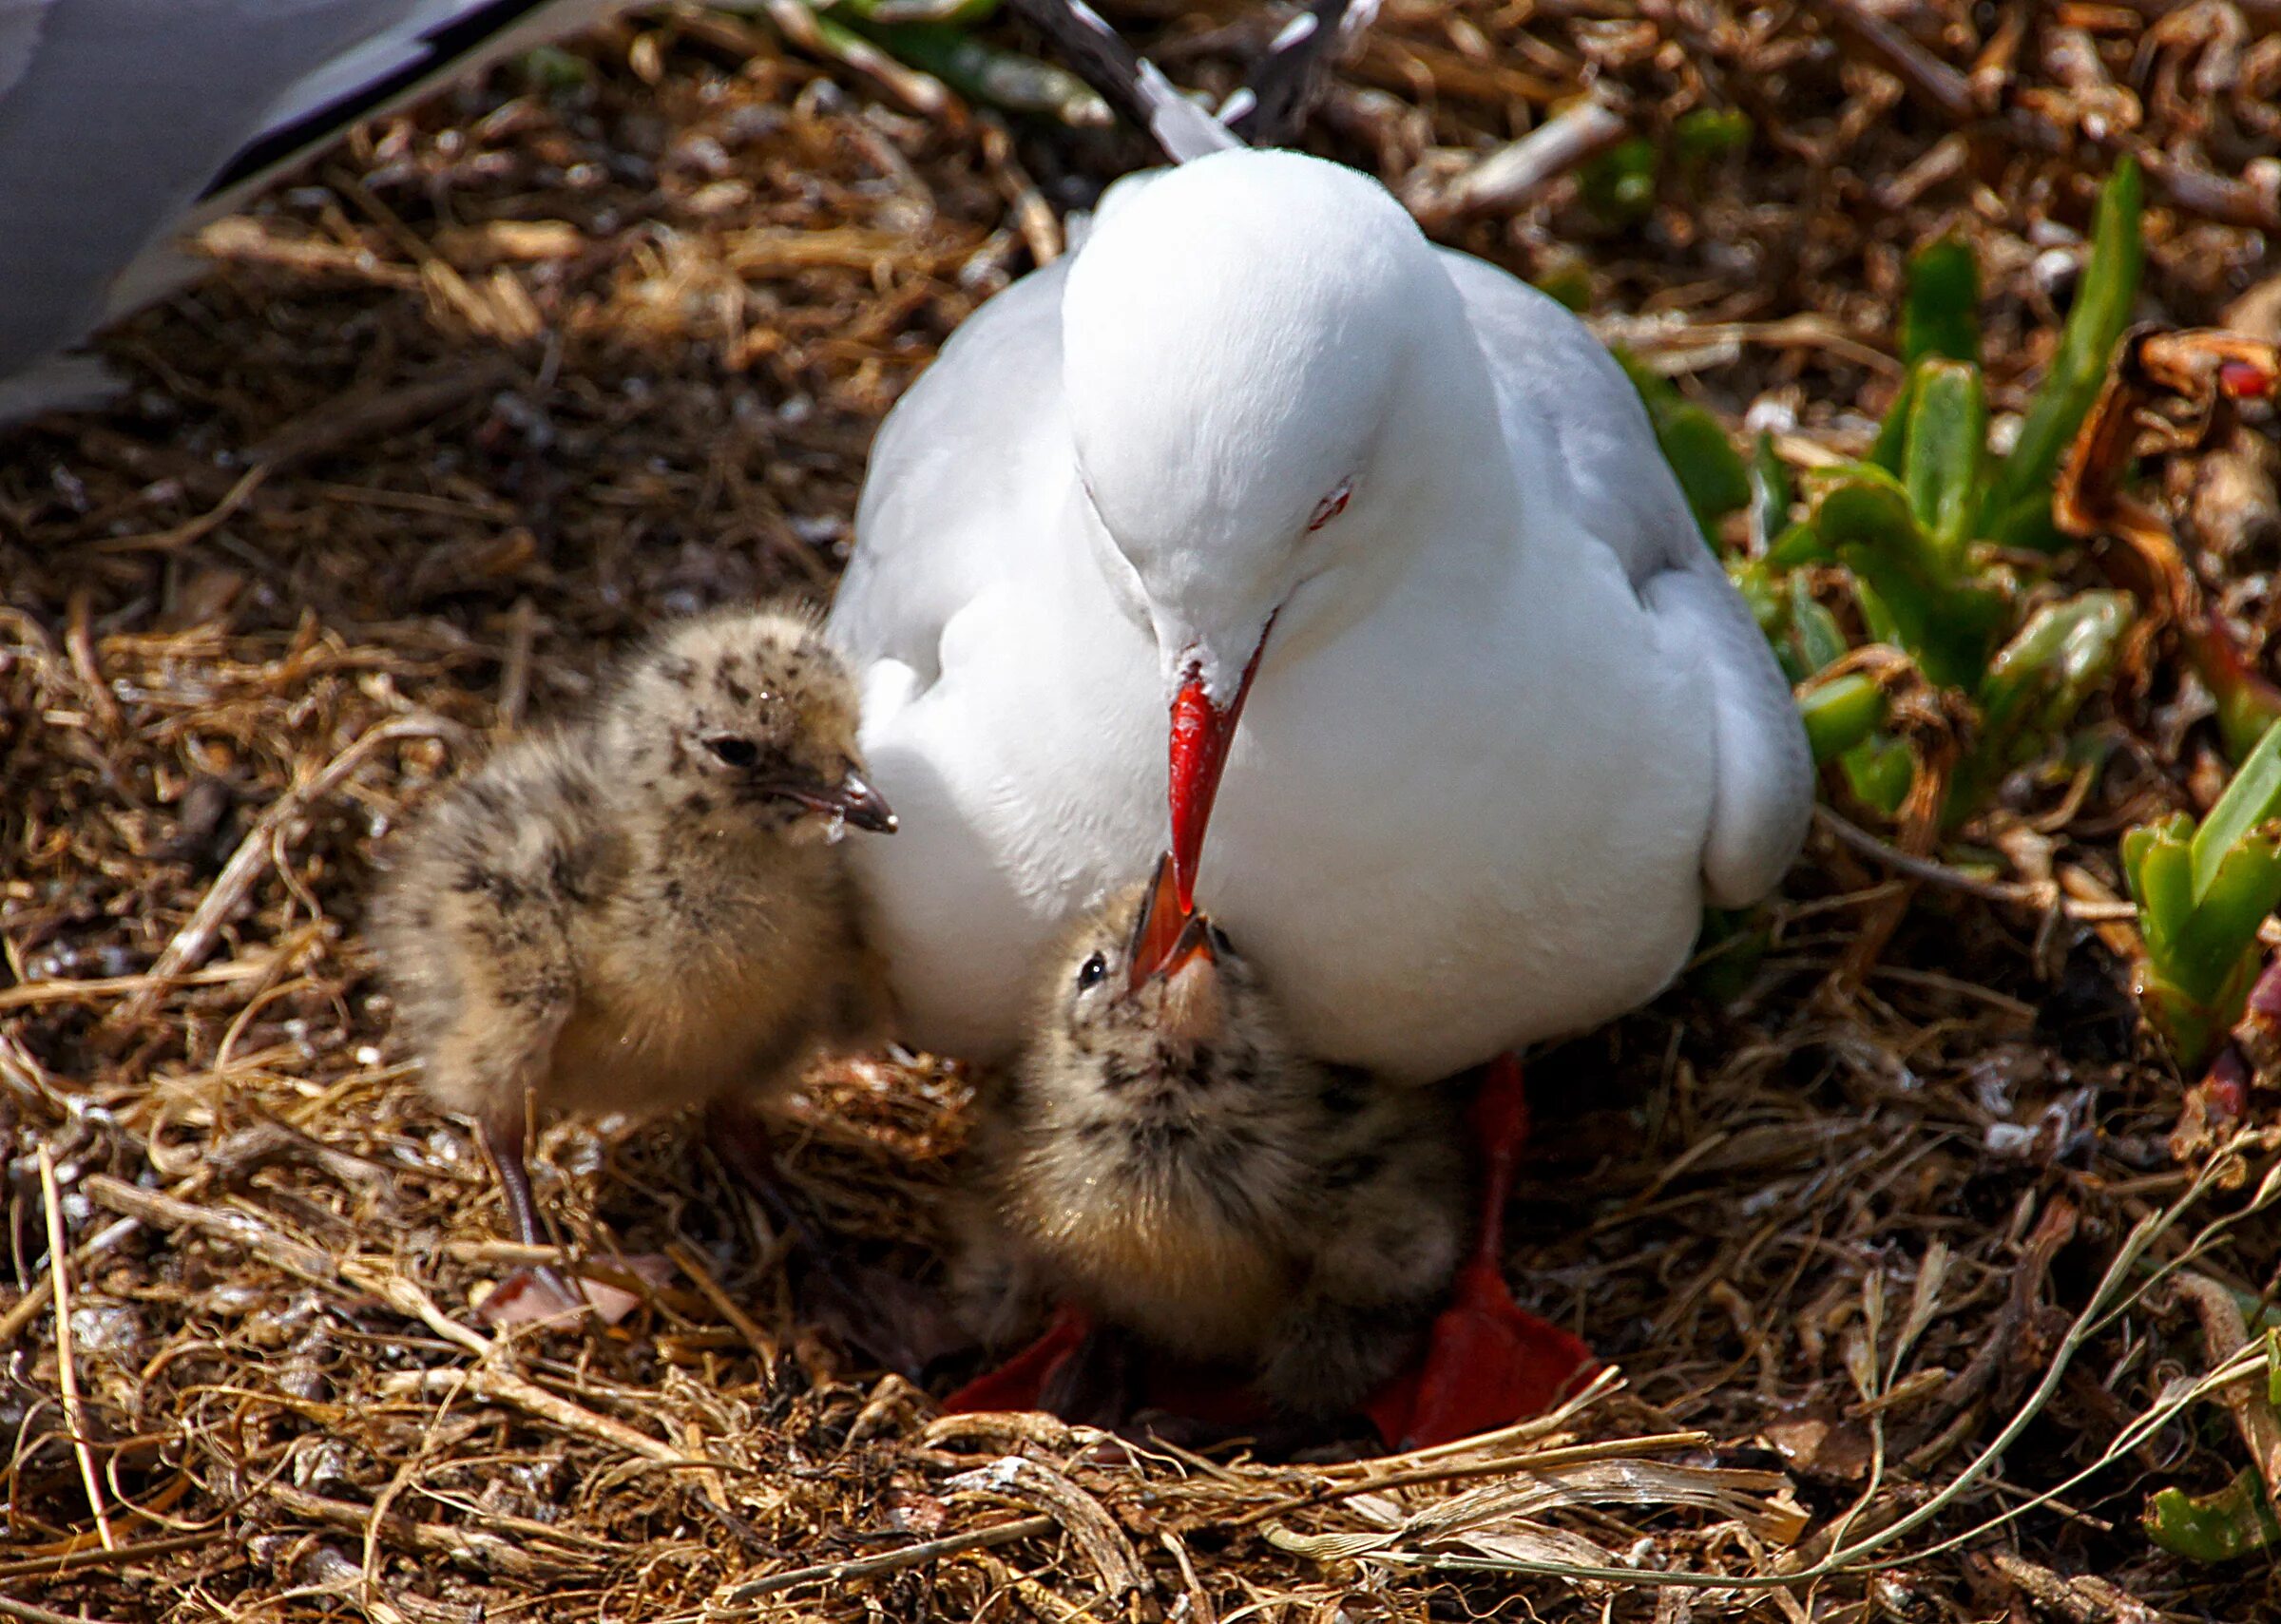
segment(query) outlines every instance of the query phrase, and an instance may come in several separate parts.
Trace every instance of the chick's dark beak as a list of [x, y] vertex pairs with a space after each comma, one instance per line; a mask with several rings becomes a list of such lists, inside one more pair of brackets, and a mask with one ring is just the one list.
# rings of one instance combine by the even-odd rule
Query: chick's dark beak
[[899, 822], [883, 795], [852, 767], [843, 774], [837, 786], [826, 793], [825, 802], [856, 828], [878, 833], [893, 833]]
[[836, 814], [858, 829], [889, 834], [897, 829], [897, 819], [880, 793], [852, 766], [844, 770], [836, 782], [808, 773], [783, 774], [753, 779], [753, 788], [759, 793], [780, 797], [815, 812]]

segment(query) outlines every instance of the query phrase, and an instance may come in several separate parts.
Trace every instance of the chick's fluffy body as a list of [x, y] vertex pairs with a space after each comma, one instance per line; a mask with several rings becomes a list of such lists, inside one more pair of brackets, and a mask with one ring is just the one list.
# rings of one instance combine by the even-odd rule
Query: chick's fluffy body
[[1326, 1413], [1351, 1406], [1386, 1377], [1416, 1343], [1453, 1276], [1463, 1240], [1467, 1180], [1454, 1105], [1444, 1091], [1388, 1085], [1356, 1069], [1317, 1063], [1293, 1047], [1249, 965], [1222, 943], [1214, 965], [1128, 990], [1127, 939], [1142, 892], [1132, 892], [1079, 925], [1051, 957], [1032, 1041], [1018, 1066], [986, 1093], [974, 1148], [976, 1202], [959, 1285], [969, 1317], [987, 1341], [1009, 1342], [1034, 1324], [1045, 1301], [1063, 1296], [1160, 1347], [1192, 1359], [1250, 1366], [1265, 1395], [1295, 1414]]
[[504, 1130], [520, 1126], [527, 1091], [547, 1109], [654, 1112], [768, 1085], [788, 1076], [816, 1040], [858, 1037], [870, 1010], [872, 975], [855, 932], [852, 888], [829, 816], [757, 786], [786, 781], [827, 786], [855, 768], [855, 700], [847, 674], [796, 611], [724, 613], [684, 624], [635, 659], [586, 723], [513, 741], [445, 796], [412, 832], [376, 901], [373, 933], [403, 1033], [425, 1059], [427, 1088], [439, 1104]]

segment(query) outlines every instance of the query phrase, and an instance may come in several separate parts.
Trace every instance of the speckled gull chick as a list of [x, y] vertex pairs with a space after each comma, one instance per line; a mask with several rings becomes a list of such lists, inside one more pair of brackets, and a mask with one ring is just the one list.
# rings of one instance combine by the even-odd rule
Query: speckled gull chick
[[1355, 170], [1284, 151], [1223, 150], [1113, 187], [1079, 252], [1021, 280], [975, 314], [891, 415], [876, 443], [858, 515], [856, 549], [827, 627], [865, 684], [863, 748], [906, 832], [858, 852], [908, 1040], [960, 1055], [1003, 1056], [1022, 1036], [1027, 969], [1065, 922], [1146, 867], [1170, 837], [1181, 882], [1240, 941], [1313, 1053], [1402, 1078], [1435, 1079], [1543, 1037], [1597, 1023], [1655, 995], [1683, 964], [1706, 904], [1743, 905], [1772, 888], [1801, 845], [1811, 805], [1811, 756], [1786, 682], [1695, 523], [1629, 381], [1582, 324], [1550, 299], [1480, 259], [1432, 246], [1385, 189]]

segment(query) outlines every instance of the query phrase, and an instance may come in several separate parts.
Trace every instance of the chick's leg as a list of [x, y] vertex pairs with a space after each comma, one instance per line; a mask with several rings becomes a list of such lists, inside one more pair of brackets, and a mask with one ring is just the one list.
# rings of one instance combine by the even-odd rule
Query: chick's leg
[[[531, 1248], [550, 1247], [551, 1240], [540, 1217], [526, 1161], [527, 1125], [524, 1104], [519, 1099], [512, 1109], [489, 1113], [478, 1119], [478, 1138], [497, 1178], [517, 1241]], [[550, 1263], [517, 1271], [500, 1282], [483, 1305], [479, 1316], [491, 1325], [547, 1320], [586, 1309], [587, 1297]]]
[[1422, 1370], [1413, 1382], [1397, 1377], [1368, 1406], [1383, 1437], [1406, 1449], [1465, 1438], [1548, 1409], [1600, 1363], [1576, 1336], [1518, 1307], [1502, 1274], [1504, 1215], [1517, 1156], [1528, 1135], [1528, 1110], [1519, 1060], [1509, 1054], [1492, 1062], [1473, 1104], [1469, 1124], [1485, 1166], [1476, 1244], [1459, 1270], [1448, 1303], [1431, 1328]]
[[508, 1128], [487, 1119], [478, 1126], [481, 1144], [494, 1170], [517, 1240], [526, 1246], [540, 1247], [551, 1244], [539, 1216], [526, 1161], [526, 1128], [519, 1113]]

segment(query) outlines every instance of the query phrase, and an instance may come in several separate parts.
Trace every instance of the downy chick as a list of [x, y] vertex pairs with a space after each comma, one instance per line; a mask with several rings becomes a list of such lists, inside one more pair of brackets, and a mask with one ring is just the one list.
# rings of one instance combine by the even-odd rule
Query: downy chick
[[442, 1107], [472, 1118], [499, 1174], [519, 1239], [545, 1241], [523, 1162], [527, 1110], [655, 1112], [766, 1090], [790, 1078], [816, 1041], [858, 1038], [872, 1014], [875, 977], [857, 933], [852, 886], [836, 845], [844, 824], [889, 833], [896, 822], [866, 777], [856, 748], [857, 699], [849, 675], [801, 610], [772, 607], [720, 612], [679, 624], [632, 659], [585, 722], [512, 741], [445, 796], [409, 834], [375, 901], [371, 931], [403, 1034], [425, 1060], [426, 1089]]
[[1045, 1301], [1059, 1297], [1175, 1356], [1248, 1367], [1263, 1396], [1296, 1416], [1349, 1410], [1402, 1364], [1447, 1290], [1464, 1242], [1467, 1183], [1455, 1107], [1441, 1092], [1381, 1085], [1365, 1073], [1307, 1060], [1294, 1049], [1251, 967], [1200, 914], [1180, 920], [1167, 865], [1153, 885], [1135, 888], [1080, 924], [1050, 956], [1033, 1038], [1019, 1064], [985, 1101], [974, 1148], [982, 1221], [960, 1269], [959, 1290], [974, 1330], [999, 1346], [1032, 1328]]

